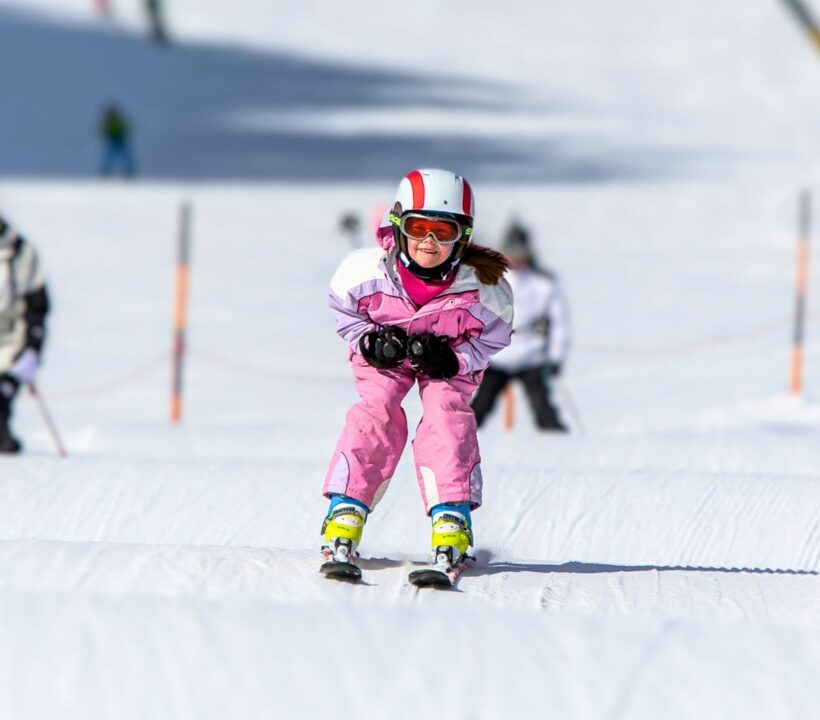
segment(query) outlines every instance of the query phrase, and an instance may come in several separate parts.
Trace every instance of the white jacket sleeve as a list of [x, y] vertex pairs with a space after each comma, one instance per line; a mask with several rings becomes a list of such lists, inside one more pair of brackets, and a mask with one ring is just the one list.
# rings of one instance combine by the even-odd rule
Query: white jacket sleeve
[[568, 304], [559, 280], [554, 280], [548, 302], [547, 313], [550, 325], [548, 355], [550, 362], [563, 364], [567, 356], [571, 339], [571, 328]]

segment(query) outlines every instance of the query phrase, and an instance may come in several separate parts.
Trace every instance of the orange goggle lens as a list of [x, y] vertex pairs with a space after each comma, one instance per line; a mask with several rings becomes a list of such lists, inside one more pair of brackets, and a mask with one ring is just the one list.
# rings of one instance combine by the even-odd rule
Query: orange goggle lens
[[417, 215], [407, 215], [402, 218], [401, 227], [402, 232], [408, 237], [415, 240], [422, 240], [431, 234], [441, 243], [452, 243], [459, 239], [462, 233], [462, 228], [458, 222], [444, 218], [434, 218]]

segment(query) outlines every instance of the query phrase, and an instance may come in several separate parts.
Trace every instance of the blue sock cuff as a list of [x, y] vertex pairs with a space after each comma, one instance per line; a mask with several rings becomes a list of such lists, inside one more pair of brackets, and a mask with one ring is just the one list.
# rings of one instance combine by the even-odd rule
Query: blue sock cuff
[[370, 509], [365, 504], [358, 500], [353, 498], [338, 494], [333, 494], [330, 498], [330, 503], [327, 515], [329, 517], [336, 506], [340, 504], [351, 504], [357, 506], [365, 511], [366, 516], [370, 513]]
[[431, 519], [437, 512], [445, 512], [449, 510], [457, 512], [463, 515], [466, 519], [468, 528], [471, 527], [470, 503], [441, 503], [432, 507], [430, 513]]

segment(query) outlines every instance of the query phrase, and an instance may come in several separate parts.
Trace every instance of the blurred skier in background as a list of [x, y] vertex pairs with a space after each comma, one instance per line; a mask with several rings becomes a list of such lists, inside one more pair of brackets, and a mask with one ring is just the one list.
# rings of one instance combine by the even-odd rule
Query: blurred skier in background
[[503, 389], [513, 380], [520, 380], [523, 384], [538, 427], [543, 430], [565, 432], [567, 428], [552, 400], [552, 381], [560, 376], [567, 356], [570, 339], [570, 323], [566, 299], [557, 276], [551, 271], [538, 266], [531, 248], [528, 230], [514, 222], [505, 234], [501, 248], [510, 265], [509, 279], [514, 295], [515, 319], [511, 344], [494, 356], [472, 403], [478, 426], [482, 425]]
[[[322, 493], [331, 500], [322, 530], [324, 558], [335, 561], [322, 567], [330, 575], [332, 565], [351, 562], [361, 538], [365, 521], [388, 487], [408, 437], [407, 420], [401, 402], [417, 381], [424, 412], [412, 442], [417, 474], [425, 509], [433, 524], [432, 544], [435, 563], [445, 573], [462, 563], [472, 542], [471, 511], [481, 505], [482, 481], [475, 417], [468, 403], [491, 356], [509, 343], [512, 319], [512, 295], [503, 275], [507, 264], [500, 253], [470, 243], [475, 212], [472, 190], [466, 180], [445, 170], [416, 170], [401, 180], [394, 205], [377, 231], [377, 246], [353, 251], [340, 265], [331, 281], [330, 304], [340, 336], [348, 343], [350, 360], [360, 401], [350, 408], [325, 480]], [[356, 567], [348, 577], [359, 577]]]
[[25, 239], [12, 229], [7, 220], [0, 215], [0, 453], [14, 454], [21, 451], [21, 442], [11, 434], [9, 426], [13, 401], [20, 387], [33, 381], [40, 363], [41, 352], [45, 336], [45, 319], [49, 310], [49, 302], [44, 276], [37, 252]]
[[116, 166], [120, 164], [122, 173], [129, 178], [135, 174], [135, 164], [131, 144], [131, 130], [129, 122], [120, 108], [114, 104], [109, 104], [104, 109], [101, 116], [99, 126], [99, 133], [103, 141], [103, 154], [100, 172], [104, 176], [110, 176], [114, 171]]
[[362, 224], [360, 216], [354, 212], [346, 212], [340, 217], [338, 225], [339, 229], [348, 239], [353, 248], [357, 248], [362, 246], [360, 235], [362, 228]]
[[163, 45], [167, 44], [168, 38], [163, 16], [162, 0], [145, 0], [145, 6], [149, 24], [150, 34], [156, 44]]

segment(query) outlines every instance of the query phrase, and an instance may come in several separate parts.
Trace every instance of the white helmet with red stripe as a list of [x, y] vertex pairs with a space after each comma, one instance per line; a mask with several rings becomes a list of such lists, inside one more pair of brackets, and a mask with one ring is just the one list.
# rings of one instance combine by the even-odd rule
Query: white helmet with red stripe
[[[400, 251], [400, 258], [406, 267], [415, 274], [425, 279], [444, 279], [457, 266], [471, 238], [474, 215], [474, 195], [467, 180], [449, 171], [438, 169], [419, 169], [411, 172], [403, 178], [397, 191], [394, 207], [389, 216], [394, 232], [394, 239]], [[410, 258], [406, 239], [401, 230], [402, 217], [409, 213], [416, 213], [434, 216], [445, 216], [456, 221], [462, 226], [461, 239], [454, 244], [451, 254], [443, 264], [434, 268], [422, 268]]]
[[401, 181], [396, 196], [396, 202], [400, 204], [402, 214], [410, 211], [454, 215], [472, 221], [474, 214], [474, 198], [472, 190], [466, 179], [446, 170], [434, 169], [420, 169], [410, 173]]

